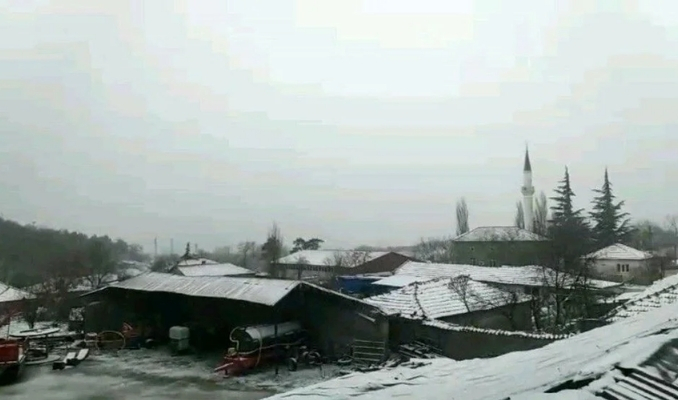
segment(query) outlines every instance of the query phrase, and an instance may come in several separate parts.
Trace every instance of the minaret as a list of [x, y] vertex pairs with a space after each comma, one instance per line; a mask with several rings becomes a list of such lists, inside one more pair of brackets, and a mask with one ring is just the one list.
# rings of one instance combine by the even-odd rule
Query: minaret
[[532, 231], [533, 227], [533, 198], [535, 190], [532, 184], [532, 172], [528, 149], [526, 148], [523, 173], [523, 185], [521, 189], [523, 197], [524, 225], [526, 230]]

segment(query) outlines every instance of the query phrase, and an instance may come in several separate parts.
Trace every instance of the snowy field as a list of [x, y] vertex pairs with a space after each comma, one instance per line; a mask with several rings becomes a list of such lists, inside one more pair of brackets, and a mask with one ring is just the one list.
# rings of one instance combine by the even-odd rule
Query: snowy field
[[337, 367], [325, 366], [321, 369], [308, 369], [291, 372], [281, 367], [276, 378], [273, 368], [244, 377], [228, 378], [213, 373], [212, 369], [218, 364], [218, 358], [201, 358], [193, 356], [174, 357], [161, 350], [142, 350], [122, 351], [117, 354], [92, 354], [90, 358], [77, 367], [62, 371], [52, 371], [50, 365], [28, 367], [22, 381], [16, 384], [0, 387], [0, 397], [4, 400], [33, 400], [37, 399], [72, 400], [97, 399], [101, 400], [134, 399], [189, 399], [193, 400], [208, 399], [214, 400], [227, 399], [251, 400], [264, 398], [277, 393], [312, 384], [337, 376]]

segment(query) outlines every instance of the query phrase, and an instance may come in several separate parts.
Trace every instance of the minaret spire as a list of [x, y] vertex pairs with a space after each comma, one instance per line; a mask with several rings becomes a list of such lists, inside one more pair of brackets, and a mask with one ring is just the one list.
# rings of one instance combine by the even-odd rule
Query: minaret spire
[[523, 196], [524, 225], [526, 230], [533, 231], [533, 198], [535, 190], [532, 184], [532, 171], [529, 156], [529, 150], [526, 144], [523, 174], [523, 185], [521, 188], [521, 192]]
[[529, 155], [529, 150], [526, 144], [524, 163], [524, 172], [531, 172], [531, 165]]

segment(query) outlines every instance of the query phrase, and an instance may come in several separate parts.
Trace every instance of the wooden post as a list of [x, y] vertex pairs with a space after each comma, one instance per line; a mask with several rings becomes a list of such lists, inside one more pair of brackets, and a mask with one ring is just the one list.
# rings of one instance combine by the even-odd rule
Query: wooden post
[[279, 374], [279, 364], [280, 360], [278, 360], [280, 353], [278, 345], [277, 347], [278, 331], [278, 324], [276, 319], [276, 322], [274, 326], [274, 340], [275, 346], [274, 351], [276, 352], [275, 357], [276, 355], [275, 368], [275, 376], [277, 377]]

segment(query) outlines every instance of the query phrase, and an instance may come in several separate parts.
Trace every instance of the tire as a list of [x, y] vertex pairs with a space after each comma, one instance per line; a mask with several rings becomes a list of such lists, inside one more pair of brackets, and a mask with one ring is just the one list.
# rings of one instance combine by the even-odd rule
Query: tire
[[291, 372], [297, 371], [298, 367], [298, 362], [296, 358], [292, 357], [289, 357], [287, 361], [288, 370]]

